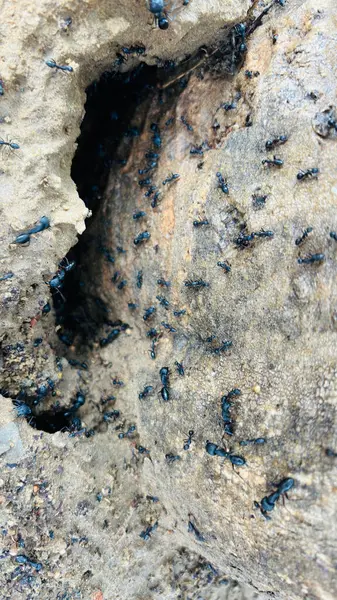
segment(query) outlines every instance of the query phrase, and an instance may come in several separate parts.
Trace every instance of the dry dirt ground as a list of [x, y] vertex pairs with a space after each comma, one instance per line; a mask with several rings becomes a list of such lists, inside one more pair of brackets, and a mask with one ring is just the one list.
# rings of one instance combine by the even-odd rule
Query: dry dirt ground
[[[336, 415], [337, 187], [336, 14], [333, 0], [264, 3], [191, 0], [187, 6], [168, 6], [169, 28], [164, 32], [154, 26], [145, 2], [1, 1], [0, 6], [0, 139], [1, 248], [0, 277], [1, 342], [0, 409], [0, 599], [185, 600], [330, 600], [336, 597]], [[261, 503], [286, 477], [295, 481], [288, 494], [269, 499], [269, 512], [261, 511]], [[16, 237], [34, 226], [46, 215], [51, 227], [31, 234], [26, 244], [15, 243]], [[207, 440], [224, 449], [219, 457], [206, 452]], [[50, 59], [72, 71], [48, 67]]]

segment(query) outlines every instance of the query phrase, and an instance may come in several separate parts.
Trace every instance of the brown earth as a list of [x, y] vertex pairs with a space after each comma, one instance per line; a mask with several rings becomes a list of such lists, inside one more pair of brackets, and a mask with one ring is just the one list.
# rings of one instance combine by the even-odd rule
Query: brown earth
[[[240, 62], [232, 63], [234, 23], [245, 21], [252, 3], [190, 1], [189, 6], [171, 11], [174, 18], [166, 32], [152, 27], [145, 2], [46, 2], [5, 2], [1, 4], [0, 137], [20, 144], [20, 149], [1, 148], [1, 276], [12, 271], [13, 276], [0, 282], [2, 356], [0, 420], [0, 452], [1, 598], [81, 599], [246, 599], [329, 600], [336, 596], [336, 306], [336, 241], [329, 233], [336, 230], [336, 18], [333, 2], [289, 1], [283, 8], [276, 3], [249, 37]], [[170, 58], [182, 63], [137, 99], [128, 123], [140, 133], [107, 140], [96, 150], [95, 127], [106, 127], [100, 103], [93, 121], [84, 121], [74, 184], [70, 171], [84, 110], [86, 87], [108, 70], [106, 89], [123, 98], [111, 98], [111, 107], [123, 105], [125, 89], [115, 70], [122, 46], [145, 45], [147, 55], [129, 57], [118, 67], [123, 73]], [[47, 409], [56, 412], [70, 406], [79, 391], [85, 395], [80, 432], [69, 426], [53, 434], [31, 427]], [[157, 124], [161, 137], [160, 158], [150, 177], [162, 195], [154, 209], [138, 183], [149, 149], [154, 152], [152, 122]], [[54, 300], [62, 312], [41, 315], [41, 309], [51, 297], [48, 282], [77, 239], [76, 266]], [[254, 505], [289, 476], [296, 482], [283, 503], [280, 497], [268, 521]], [[61, 343], [57, 334], [65, 333], [63, 295], [71, 300], [77, 328], [68, 346]], [[224, 435], [220, 398], [237, 387], [242, 391], [230, 401], [234, 435]], [[245, 466], [233, 468], [229, 460], [205, 453], [206, 439], [245, 459]], [[45, 216], [50, 217], [51, 227], [32, 236], [29, 245], [13, 244], [15, 237]], [[11, 403], [25, 389], [27, 405], [33, 412], [27, 420], [18, 417]], [[159, 369], [169, 367], [169, 402], [162, 401]], [[117, 319], [128, 325], [113, 343], [103, 344]], [[97, 177], [98, 193], [92, 190], [100, 152], [110, 171]], [[55, 72], [43, 63], [51, 58], [74, 69], [72, 73]], [[319, 167], [319, 176], [297, 180], [298, 171]], [[288, 140], [268, 153], [265, 143], [282, 135]], [[265, 5], [256, 3], [248, 15], [247, 29]], [[210, 286], [190, 290], [184, 282], [202, 279]], [[151, 239], [137, 245], [132, 242], [141, 231], [150, 231]], [[284, 162], [280, 167], [261, 164], [275, 154]], [[228, 181], [229, 194], [219, 189], [217, 171]], [[298, 258], [325, 254], [313, 264], [298, 263]], [[240, 441], [264, 437], [265, 444], [240, 446]], [[149, 328], [158, 329], [153, 361]], [[258, 231], [242, 248], [235, 239]], [[308, 226], [314, 228], [299, 246], [295, 242]], [[144, 311], [154, 305], [155, 316], [144, 322]], [[134, 210], [144, 210], [147, 216], [138, 221], [132, 218]], [[147, 541], [139, 533], [158, 523]], [[90, 90], [94, 99], [104, 97], [98, 85]], [[154, 387], [146, 398], [138, 399], [146, 384]], [[189, 430], [195, 431], [189, 448], [183, 449]], [[162, 185], [170, 173], [180, 174], [176, 181]], [[184, 365], [185, 376], [177, 374], [175, 360]], [[70, 15], [73, 23], [66, 31], [61, 21]], [[203, 145], [203, 154], [191, 155], [189, 149]], [[159, 277], [171, 282], [170, 288], [157, 286]], [[224, 261], [232, 267], [228, 274], [216, 264]], [[119, 417], [104, 418], [104, 413], [118, 409]], [[190, 70], [188, 77], [158, 88]], [[138, 271], [143, 271], [143, 287], [136, 286]], [[88, 368], [70, 365], [68, 359], [86, 363]], [[192, 221], [205, 219], [209, 224], [195, 228]], [[170, 453], [181, 458], [169, 464], [165, 456]], [[167, 309], [158, 302], [158, 295], [170, 301]], [[179, 318], [172, 313], [180, 308], [187, 312]], [[170, 332], [161, 323], [169, 323], [176, 331]], [[233, 343], [218, 351], [225, 340]]]

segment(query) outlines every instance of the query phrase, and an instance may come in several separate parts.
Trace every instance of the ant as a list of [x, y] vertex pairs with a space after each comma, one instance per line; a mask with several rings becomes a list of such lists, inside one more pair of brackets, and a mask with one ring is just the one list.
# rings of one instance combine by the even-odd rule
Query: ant
[[135, 310], [139, 305], [136, 303], [129, 302], [128, 304], [128, 308], [131, 310]]
[[46, 61], [45, 62], [45, 63], [48, 67], [63, 71], [64, 72], [73, 72], [73, 68], [71, 66], [65, 65], [58, 65], [54, 59], [50, 59]]
[[184, 439], [184, 444], [183, 449], [185, 450], [189, 450], [191, 445], [192, 439], [194, 435], [194, 431], [193, 430], [189, 430], [188, 435], [188, 437], [185, 441]]
[[155, 360], [156, 358], [156, 339], [153, 339], [152, 342], [150, 352], [149, 350], [151, 359]]
[[220, 172], [217, 172], [216, 175], [217, 179], [218, 177], [219, 186], [221, 189], [223, 193], [228, 194], [229, 192], [227, 181], [228, 180], [224, 179]]
[[249, 247], [251, 241], [253, 241], [255, 237], [255, 233], [253, 232], [250, 234], [244, 234], [240, 233], [239, 237], [235, 240], [235, 243], [239, 249], [240, 248]]
[[255, 438], [257, 439], [243, 440], [238, 443], [242, 446], [246, 446], [250, 444], [258, 445], [266, 443], [266, 439], [264, 438]]
[[181, 460], [181, 457], [178, 455], [174, 455], [171, 453], [169, 453], [165, 455], [165, 458], [168, 464], [171, 464], [176, 461]]
[[144, 314], [143, 316], [143, 320], [146, 321], [153, 315], [156, 310], [156, 308], [152, 306], [147, 309], [146, 309]]
[[152, 327], [147, 331], [146, 336], [152, 339], [155, 338], [157, 338], [158, 334], [158, 333], [156, 329]]
[[186, 117], [182, 116], [181, 115], [180, 120], [185, 127], [186, 127], [188, 131], [193, 131], [193, 127], [188, 123]]
[[[56, 273], [49, 281], [45, 282], [52, 290], [57, 290], [60, 294], [63, 300], [66, 300], [60, 290], [63, 285], [66, 273], [73, 269], [76, 264], [74, 261], [70, 262], [65, 257], [59, 264], [59, 268]], [[68, 261], [64, 266], [63, 261], [64, 260]]]
[[303, 232], [302, 236], [296, 239], [295, 241], [295, 245], [299, 246], [300, 245], [303, 243], [308, 236], [308, 234], [312, 232], [313, 231], [313, 227], [307, 227]]
[[195, 220], [193, 222], [193, 226], [196, 228], [207, 225], [209, 225], [209, 221], [206, 219], [204, 220], [199, 221]]
[[143, 282], [143, 271], [141, 270], [139, 270], [137, 274], [137, 282], [136, 284], [139, 289], [141, 289]]
[[307, 171], [300, 170], [297, 174], [297, 176], [296, 176], [298, 180], [302, 180], [309, 177], [316, 178], [318, 178], [317, 177], [319, 173], [319, 169], [317, 168], [313, 168], [309, 169], [305, 170]]
[[168, 29], [169, 23], [168, 17], [165, 11], [165, 7], [166, 3], [162, 0], [147, 0], [148, 9], [154, 16], [154, 20], [155, 24], [159, 29], [164, 30]]
[[231, 451], [229, 452], [223, 448], [218, 447], [218, 445], [208, 440], [207, 439], [205, 449], [208, 454], [212, 456], [219, 456], [224, 458], [230, 460], [230, 461], [234, 470], [234, 466], [243, 466], [246, 464], [246, 460], [242, 456], [232, 454]]
[[271, 140], [266, 141], [265, 146], [266, 150], [270, 151], [271, 150], [275, 148], [275, 146], [283, 144], [287, 142], [288, 138], [287, 136], [283, 135], [280, 136], [275, 138]]
[[204, 287], [208, 287], [211, 285], [201, 279], [197, 279], [199, 280], [193, 280], [195, 281], [189, 280], [185, 281], [185, 287], [197, 289], [198, 288]]
[[157, 207], [158, 206], [158, 202], [160, 194], [160, 193], [158, 190], [154, 195], [154, 196], [151, 202], [151, 206], [153, 209]]
[[224, 271], [228, 273], [229, 272], [231, 271], [231, 267], [225, 262], [223, 262], [219, 261], [218, 263], [217, 261], [217, 266], [221, 267]]
[[13, 276], [14, 278], [14, 274], [13, 272], [9, 272], [5, 274], [1, 277], [0, 276], [0, 281], [4, 281], [12, 278]]
[[153, 386], [147, 385], [149, 386], [145, 386], [142, 392], [139, 393], [139, 399], [143, 399], [147, 397], [153, 389]]
[[253, 197], [253, 207], [257, 210], [258, 210], [264, 207], [266, 203], [267, 195], [259, 195], [253, 194], [252, 199]]
[[169, 383], [169, 371], [168, 367], [162, 367], [159, 372], [162, 385], [166, 387], [168, 387]]
[[163, 321], [162, 320], [161, 324], [163, 327], [173, 333], [177, 332], [177, 330], [172, 326], [170, 324]]
[[146, 212], [142, 211], [138, 211], [133, 214], [133, 219], [136, 220], [137, 220], [146, 216]]
[[325, 256], [323, 253], [319, 253], [317, 254], [311, 254], [304, 258], [298, 258], [298, 261], [296, 261], [300, 264], [312, 264], [316, 262], [320, 262], [325, 260]]
[[254, 77], [258, 77], [260, 74], [259, 70], [254, 72], [250, 70], [246, 70], [244, 74], [248, 79], [252, 79]]
[[204, 154], [202, 147], [203, 146], [196, 147], [198, 146], [193, 146], [190, 150], [190, 154], [193, 155], [198, 155], [203, 156]]
[[171, 285], [171, 283], [170, 282], [165, 280], [161, 278], [160, 277], [157, 281], [157, 284], [163, 287], [165, 287], [169, 288]]
[[289, 477], [281, 481], [276, 487], [276, 491], [269, 495], [264, 497], [260, 502], [254, 501], [254, 507], [259, 508], [263, 516], [268, 520], [271, 518], [267, 515], [267, 512], [271, 512], [275, 507], [275, 504], [281, 496], [285, 495], [287, 498], [287, 492], [294, 486], [295, 482], [293, 478]]
[[151, 234], [148, 232], [146, 231], [139, 234], [138, 235], [134, 240], [134, 243], [136, 246], [143, 242], [147, 240], [151, 237]]
[[0, 150], [2, 146], [3, 147], [7, 147], [11, 152], [11, 150], [14, 151], [20, 149], [20, 145], [10, 140], [8, 141], [6, 141], [1, 138], [0, 139]]
[[184, 376], [185, 373], [184, 370], [183, 364], [178, 362], [179, 361], [175, 361], [175, 364], [177, 368], [177, 372], [178, 372], [180, 376]]
[[160, 305], [167, 309], [169, 308], [170, 304], [170, 303], [165, 297], [158, 295], [157, 294], [156, 299], [159, 301]]
[[165, 402], [169, 401], [169, 388], [168, 390], [169, 384], [169, 371], [168, 367], [162, 367], [159, 372], [161, 381], [163, 387], [161, 390], [161, 394], [162, 398]]
[[171, 182], [180, 178], [180, 175], [178, 173], [172, 174], [166, 178], [162, 181], [162, 184], [165, 185]]
[[139, 534], [141, 538], [145, 540], [146, 541], [150, 539], [152, 533], [156, 530], [158, 526], [158, 522], [155, 522], [154, 525], [150, 526], [149, 526], [143, 531]]
[[262, 164], [267, 166], [270, 167], [274, 166], [281, 167], [283, 164], [283, 160], [279, 158], [274, 155], [273, 159], [264, 159], [262, 160]]
[[188, 522], [188, 531], [189, 533], [193, 533], [198, 541], [203, 542], [205, 542], [205, 538], [204, 537], [190, 519]]
[[173, 315], [176, 317], [178, 317], [182, 316], [186, 314], [186, 309], [181, 309], [183, 310], [177, 310], [173, 311]]

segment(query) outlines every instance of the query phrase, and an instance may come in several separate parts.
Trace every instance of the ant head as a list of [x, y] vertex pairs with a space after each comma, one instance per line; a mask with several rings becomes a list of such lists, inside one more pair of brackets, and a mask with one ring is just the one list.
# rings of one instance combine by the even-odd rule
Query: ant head
[[158, 21], [158, 27], [162, 30], [166, 30], [169, 26], [169, 22], [167, 18], [168, 17], [160, 17]]

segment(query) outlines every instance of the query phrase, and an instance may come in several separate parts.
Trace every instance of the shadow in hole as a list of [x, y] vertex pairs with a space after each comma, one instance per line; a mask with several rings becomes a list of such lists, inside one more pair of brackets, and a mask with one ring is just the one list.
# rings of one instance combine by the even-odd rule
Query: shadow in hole
[[[71, 174], [81, 197], [93, 215], [87, 222], [87, 228], [80, 238], [76, 246], [71, 249], [66, 258], [70, 262], [75, 261], [76, 267], [66, 274], [62, 288], [62, 294], [57, 290], [52, 292], [56, 320], [56, 324], [61, 326], [58, 332], [59, 340], [68, 347], [74, 345], [84, 350], [90, 350], [100, 328], [105, 324], [111, 324], [108, 310], [103, 300], [96, 295], [92, 281], [97, 281], [103, 258], [103, 254], [113, 262], [113, 257], [109, 249], [109, 222], [101, 213], [102, 200], [107, 183], [112, 174], [116, 173], [116, 180], [120, 175], [120, 171], [126, 164], [132, 148], [133, 140], [141, 134], [149, 108], [154, 99], [158, 104], [158, 113], [167, 109], [168, 104], [174, 103], [182, 89], [180, 85], [165, 92], [165, 102], [156, 84], [175, 72], [175, 64], [172, 60], [162, 69], [140, 63], [134, 70], [124, 73], [106, 72], [96, 81], [87, 88], [87, 100], [85, 106], [85, 113], [78, 142], [78, 148], [74, 157]], [[92, 248], [97, 249], [97, 261], [92, 260]], [[137, 125], [132, 124], [137, 118]]]

